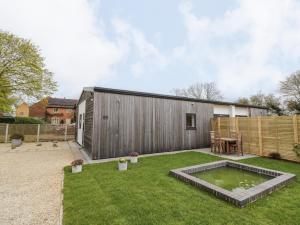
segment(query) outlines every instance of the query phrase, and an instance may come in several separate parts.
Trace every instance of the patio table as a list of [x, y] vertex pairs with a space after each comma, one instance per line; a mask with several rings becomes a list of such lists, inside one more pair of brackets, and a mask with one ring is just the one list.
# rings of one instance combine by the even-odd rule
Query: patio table
[[239, 141], [238, 140], [237, 138], [224, 137], [219, 139], [225, 143], [225, 150], [228, 155], [229, 153], [229, 144], [235, 142]]

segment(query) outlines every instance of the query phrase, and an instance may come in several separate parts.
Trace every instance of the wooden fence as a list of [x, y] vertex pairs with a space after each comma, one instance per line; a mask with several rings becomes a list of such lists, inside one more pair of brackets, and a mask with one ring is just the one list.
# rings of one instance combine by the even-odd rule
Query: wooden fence
[[55, 141], [74, 140], [75, 138], [75, 125], [67, 125], [65, 124], [61, 125], [39, 124], [1, 124], [0, 122], [0, 143], [3, 142], [9, 142], [10, 140], [10, 136], [15, 133], [21, 134], [24, 135], [24, 141], [27, 142], [51, 141]]
[[243, 143], [243, 150], [247, 153], [263, 156], [268, 156], [272, 152], [278, 152], [284, 160], [285, 159], [300, 162], [300, 160], [293, 150], [293, 146], [299, 143], [300, 137], [300, 116], [293, 115], [295, 116], [276, 116], [254, 117], [216, 118], [212, 119], [212, 131], [220, 132], [222, 136], [228, 136], [230, 131], [236, 131], [242, 133]]

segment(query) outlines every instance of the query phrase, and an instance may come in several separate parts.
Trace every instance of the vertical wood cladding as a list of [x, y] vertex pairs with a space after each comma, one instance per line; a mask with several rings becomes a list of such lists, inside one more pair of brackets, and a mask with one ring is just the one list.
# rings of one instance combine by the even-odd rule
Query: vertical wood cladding
[[267, 115], [267, 111], [266, 109], [254, 108], [250, 108], [250, 117], [262, 116], [266, 116]]
[[[209, 103], [204, 103], [178, 100], [120, 94], [99, 92], [94, 92], [94, 105], [87, 99], [85, 142], [84, 140], [85, 147], [91, 145], [91, 137], [93, 137], [93, 158], [107, 158], [125, 156], [132, 151], [136, 151], [142, 154], [162, 152], [205, 147], [209, 145], [210, 120], [213, 116], [213, 105]], [[186, 130], [186, 113], [196, 113], [196, 130]], [[88, 122], [94, 121], [94, 133], [89, 134], [86, 131], [93, 129], [91, 124], [87, 125]], [[94, 116], [90, 115], [94, 113]]]

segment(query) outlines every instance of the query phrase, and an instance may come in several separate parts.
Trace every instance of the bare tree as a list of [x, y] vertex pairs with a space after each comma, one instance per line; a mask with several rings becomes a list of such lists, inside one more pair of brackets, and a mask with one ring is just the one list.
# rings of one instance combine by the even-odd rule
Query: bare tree
[[223, 98], [220, 92], [217, 88], [216, 84], [213, 82], [209, 83], [197, 83], [188, 87], [189, 88], [183, 89], [175, 89], [171, 91], [177, 96], [180, 96], [194, 98], [200, 99], [215, 100], [219, 100], [223, 99]]
[[281, 81], [280, 84], [280, 91], [283, 95], [285, 97], [289, 100], [300, 102], [300, 71], [296, 71], [296, 72], [287, 77], [285, 81]]
[[280, 98], [275, 96], [276, 95], [270, 94], [266, 95], [261, 92], [259, 92], [255, 95], [251, 95], [249, 99], [247, 98], [239, 98], [237, 101], [237, 103], [245, 104], [249, 104], [257, 106], [266, 107], [268, 108], [270, 114], [277, 115], [282, 115], [286, 112], [284, 112], [284, 107]]
[[248, 104], [250, 104], [250, 100], [248, 98], [242, 97], [240, 98], [236, 101], [236, 102], [240, 104], [250, 105]]

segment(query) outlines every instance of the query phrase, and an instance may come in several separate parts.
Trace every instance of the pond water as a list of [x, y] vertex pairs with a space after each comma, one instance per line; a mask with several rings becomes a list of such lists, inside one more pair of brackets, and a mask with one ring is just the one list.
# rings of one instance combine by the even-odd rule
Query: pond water
[[272, 179], [272, 177], [261, 174], [256, 173], [226, 166], [214, 169], [196, 173], [191, 174], [191, 175], [210, 183], [225, 189], [231, 191], [245, 190], [255, 186], [264, 182], [268, 180]]

